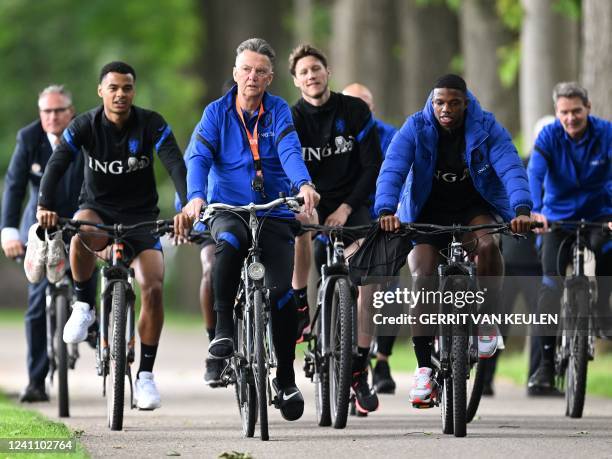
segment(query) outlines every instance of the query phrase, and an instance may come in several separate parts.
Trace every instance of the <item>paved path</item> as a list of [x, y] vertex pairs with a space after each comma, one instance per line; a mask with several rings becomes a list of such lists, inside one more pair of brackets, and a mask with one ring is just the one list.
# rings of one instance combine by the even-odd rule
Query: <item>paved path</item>
[[[546, 457], [612, 457], [612, 400], [588, 397], [583, 419], [575, 420], [564, 417], [564, 399], [528, 399], [520, 388], [500, 382], [497, 387], [497, 395], [482, 402], [478, 419], [468, 426], [468, 438], [459, 439], [441, 434], [439, 410], [412, 410], [407, 402], [410, 374], [398, 374], [399, 390], [395, 396], [381, 396], [380, 410], [366, 418], [351, 417], [345, 430], [317, 427], [315, 422], [313, 385], [303, 378], [297, 381], [305, 395], [306, 407], [303, 419], [293, 423], [285, 422], [275, 409], [270, 412], [270, 442], [241, 438], [239, 417], [232, 389], [210, 389], [202, 383], [203, 356], [206, 344], [204, 334], [192, 329], [167, 328], [164, 332], [156, 366], [156, 378], [162, 397], [163, 408], [152, 412], [127, 411], [123, 432], [111, 432], [106, 427], [106, 404], [101, 395], [101, 379], [95, 375], [93, 352], [85, 345], [81, 345], [82, 356], [77, 369], [71, 373], [71, 418], [64, 420], [72, 429], [83, 431], [82, 441], [93, 457], [164, 457], [174, 455], [213, 458], [226, 451], [250, 452], [254, 458], [281, 458], [328, 457], [332, 458], [399, 457], [526, 457], [540, 459]], [[22, 329], [0, 325], [0, 387], [14, 397], [25, 384], [25, 342]], [[34, 406], [52, 419], [57, 415], [56, 402]]]

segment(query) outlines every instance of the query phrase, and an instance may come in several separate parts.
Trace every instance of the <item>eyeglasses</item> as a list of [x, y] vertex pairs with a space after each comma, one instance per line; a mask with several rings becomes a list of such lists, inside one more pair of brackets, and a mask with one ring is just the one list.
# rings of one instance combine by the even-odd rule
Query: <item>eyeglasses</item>
[[264, 77], [271, 73], [269, 69], [263, 68], [252, 68], [254, 67], [243, 65], [245, 66], [238, 67], [238, 73], [243, 76], [250, 75], [253, 70], [255, 70], [255, 73], [257, 77]]
[[66, 106], [68, 107], [51, 108], [47, 109], [40, 109], [40, 112], [46, 115], [50, 115], [54, 113], [59, 115], [69, 110], [70, 106]]

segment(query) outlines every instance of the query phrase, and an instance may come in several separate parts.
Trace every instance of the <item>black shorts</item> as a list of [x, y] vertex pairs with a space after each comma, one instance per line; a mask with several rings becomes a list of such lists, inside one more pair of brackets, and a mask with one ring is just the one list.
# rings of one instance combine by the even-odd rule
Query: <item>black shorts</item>
[[[474, 218], [481, 215], [487, 215], [495, 222], [502, 222], [501, 218], [487, 206], [480, 204], [471, 207], [463, 212], [446, 212], [448, 211], [421, 213], [415, 223], [424, 223], [448, 226], [455, 224], [462, 225], [469, 225]], [[427, 244], [432, 245], [441, 250], [446, 249], [452, 241], [452, 234], [439, 234], [435, 235], [416, 235], [413, 239], [413, 245]]]
[[[350, 227], [351, 226], [363, 226], [370, 225], [372, 221], [368, 207], [362, 206], [352, 212], [348, 217], [344, 226]], [[335, 211], [337, 207], [331, 210], [319, 207], [317, 210], [320, 224], [324, 225], [325, 220]], [[352, 235], [349, 237], [343, 237], [343, 242], [347, 248], [351, 243], [355, 241], [355, 237]]]
[[[143, 228], [130, 233], [123, 240], [125, 247], [126, 258], [132, 260], [138, 256], [143, 251], [152, 249], [162, 251], [162, 245], [159, 237], [151, 234], [151, 228]], [[131, 214], [114, 212], [114, 211], [87, 203], [83, 203], [78, 210], [91, 210], [97, 213], [105, 225], [110, 225], [120, 223], [130, 225], [146, 221], [156, 220], [159, 216], [155, 213], [147, 214]]]

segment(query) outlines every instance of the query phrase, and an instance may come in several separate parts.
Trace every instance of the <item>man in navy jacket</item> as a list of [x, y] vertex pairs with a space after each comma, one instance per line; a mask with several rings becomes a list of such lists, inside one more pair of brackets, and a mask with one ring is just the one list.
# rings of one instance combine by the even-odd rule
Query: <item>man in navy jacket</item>
[[[565, 82], [557, 84], [552, 93], [557, 121], [544, 127], [536, 139], [528, 170], [535, 219], [544, 223], [542, 243], [542, 263], [543, 277], [538, 302], [539, 312], [554, 313], [559, 312], [562, 287], [561, 277], [571, 257], [571, 244], [562, 242], [568, 237], [567, 232], [557, 229], [548, 233], [548, 220], [580, 220], [609, 222], [612, 218], [612, 122], [590, 115], [590, 104], [587, 91], [575, 82]], [[529, 378], [528, 389], [537, 392], [547, 392], [554, 389], [554, 358], [555, 336], [541, 337], [541, 357], [539, 369]], [[595, 252], [597, 276], [612, 276], [612, 241], [607, 240], [600, 230], [589, 235], [589, 246]], [[599, 302], [597, 310], [602, 315], [608, 315], [610, 289], [609, 282], [601, 282], [599, 286]]]
[[[17, 135], [17, 143], [6, 175], [2, 206], [2, 248], [6, 257], [13, 258], [24, 257], [24, 244], [27, 239], [27, 231], [35, 221], [39, 184], [47, 163], [62, 133], [75, 115], [70, 93], [62, 86], [53, 85], [46, 88], [40, 93], [38, 101], [40, 118], [20, 130]], [[45, 277], [41, 282], [28, 285], [28, 308], [25, 316], [26, 336], [28, 345], [27, 360], [29, 383], [19, 399], [24, 402], [47, 401], [48, 397], [45, 391], [45, 379], [48, 369], [48, 362], [46, 346], [45, 293], [48, 282]], [[77, 203], [83, 179], [83, 163], [80, 157], [71, 167], [57, 190], [58, 213], [65, 217], [71, 217], [77, 209]], [[29, 184], [29, 199], [22, 213], [22, 205]]]
[[[465, 81], [457, 75], [445, 75], [436, 82], [423, 110], [410, 116], [391, 141], [377, 183], [375, 211], [380, 217], [381, 228], [388, 231], [398, 230], [401, 222], [419, 222], [446, 225], [456, 224], [471, 225], [494, 223], [496, 215], [512, 223], [512, 231], [525, 232], [529, 230], [531, 203], [526, 172], [507, 132], [495, 119], [493, 115], [482, 110], [477, 100], [467, 89]], [[503, 275], [503, 261], [499, 247], [499, 235], [486, 234], [486, 229], [465, 236], [464, 241], [479, 239], [473, 250], [478, 257], [478, 275], [491, 276], [488, 287], [481, 281], [480, 288], [488, 288], [487, 308], [493, 306], [501, 286], [498, 277]], [[432, 289], [433, 276], [440, 261], [439, 251], [448, 248], [449, 235], [426, 235], [415, 238], [415, 246], [409, 256], [409, 264], [412, 274], [416, 276], [416, 288]], [[431, 407], [431, 350], [432, 338], [427, 331], [413, 329], [413, 339], [418, 366], [410, 396], [413, 407]], [[479, 356], [484, 359], [493, 356], [497, 347], [497, 337], [494, 332], [480, 329], [478, 344]]]

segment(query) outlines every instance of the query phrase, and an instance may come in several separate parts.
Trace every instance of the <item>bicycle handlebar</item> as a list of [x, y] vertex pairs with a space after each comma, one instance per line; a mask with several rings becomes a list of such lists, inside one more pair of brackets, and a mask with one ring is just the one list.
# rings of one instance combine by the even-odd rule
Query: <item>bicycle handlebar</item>
[[[422, 223], [402, 223], [400, 228], [408, 233], [423, 234], [436, 234], [459, 233], [465, 233], [472, 232], [483, 229], [489, 229], [502, 233], [512, 233], [510, 223], [495, 223], [475, 225], [441, 225]], [[531, 222], [531, 229], [542, 228], [543, 224], [540, 222]]]
[[603, 233], [610, 232], [610, 230], [608, 226], [608, 222], [593, 222], [582, 220], [558, 220], [554, 221], [550, 220], [548, 222], [551, 229], [561, 228], [566, 227], [564, 228], [570, 227], [584, 229], [601, 229]]
[[97, 229], [108, 233], [110, 236], [118, 238], [133, 230], [150, 227], [153, 228], [152, 233], [160, 236], [173, 231], [173, 219], [162, 220], [146, 221], [130, 225], [121, 224], [121, 223], [110, 225], [103, 224], [95, 222], [80, 220], [75, 220], [59, 217], [58, 224], [62, 230], [77, 233], [81, 226], [91, 226]]
[[203, 222], [209, 218], [214, 213], [219, 210], [238, 211], [243, 211], [252, 212], [262, 210], [269, 210], [284, 204], [291, 210], [296, 213], [299, 212], [299, 207], [303, 205], [304, 201], [303, 197], [280, 197], [265, 204], [259, 204], [251, 203], [247, 205], [243, 205], [239, 206], [221, 203], [214, 203], [206, 205], [200, 214], [199, 220]]

